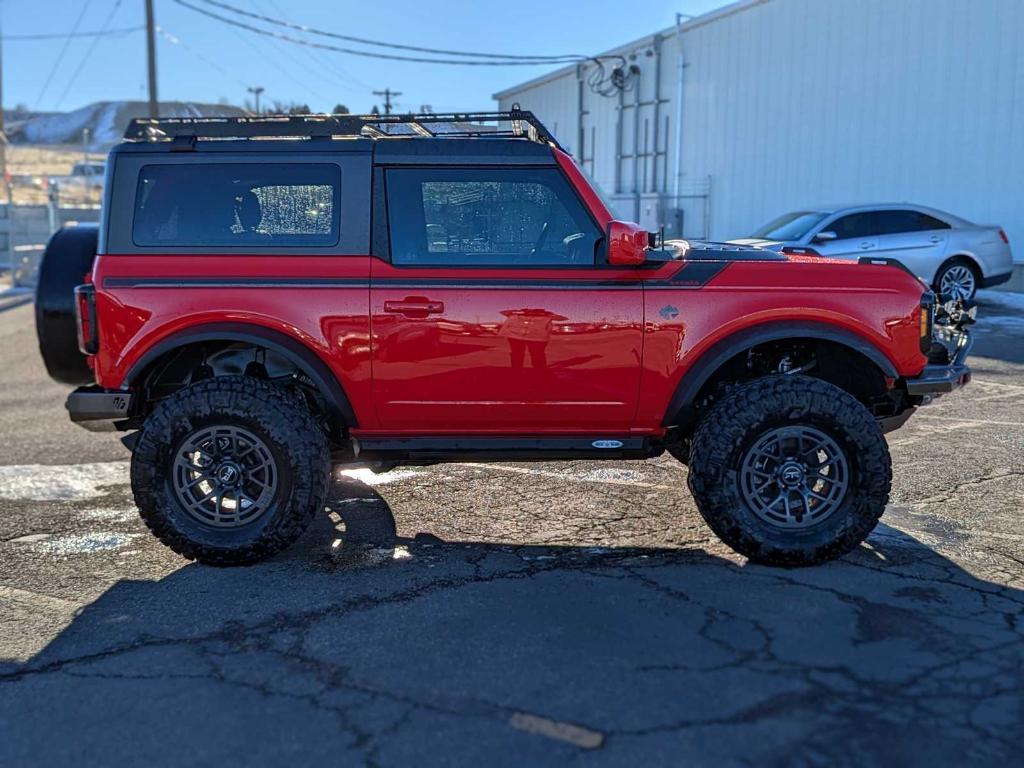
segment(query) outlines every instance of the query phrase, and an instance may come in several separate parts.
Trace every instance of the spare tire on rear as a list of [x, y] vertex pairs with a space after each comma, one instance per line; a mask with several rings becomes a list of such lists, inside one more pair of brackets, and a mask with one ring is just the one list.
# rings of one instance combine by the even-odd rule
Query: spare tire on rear
[[48, 374], [58, 382], [75, 385], [94, 383], [94, 375], [78, 345], [74, 289], [85, 281], [85, 276], [91, 271], [98, 247], [98, 226], [94, 224], [65, 225], [52, 236], [45, 250], [39, 270], [35, 304], [36, 326], [40, 349]]

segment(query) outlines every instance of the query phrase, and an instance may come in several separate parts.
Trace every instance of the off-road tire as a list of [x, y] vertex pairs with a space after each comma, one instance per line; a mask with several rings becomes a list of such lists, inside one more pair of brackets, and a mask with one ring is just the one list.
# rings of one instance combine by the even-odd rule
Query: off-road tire
[[[886, 442], [874, 418], [862, 404], [834, 385], [802, 375], [770, 375], [733, 388], [700, 421], [691, 444], [688, 484], [703, 518], [719, 538], [731, 548], [755, 562], [786, 567], [813, 565], [839, 557], [856, 548], [876, 525], [886, 505], [891, 485], [891, 460]], [[844, 453], [849, 466], [849, 482], [844, 499], [830, 516], [807, 528], [797, 530], [776, 527], [758, 517], [744, 500], [740, 487], [739, 473], [743, 457], [760, 435], [772, 429], [792, 425], [807, 425], [831, 437]]]
[[[268, 381], [242, 376], [226, 376], [209, 379], [183, 389], [161, 402], [146, 419], [131, 460], [131, 486], [143, 521], [164, 544], [184, 557], [210, 565], [225, 566], [254, 564], [288, 547], [303, 533], [316, 513], [322, 510], [331, 470], [327, 437], [299, 395]], [[271, 503], [259, 518], [241, 527], [225, 529], [207, 526], [190, 517], [174, 491], [171, 478], [175, 451], [190, 434], [210, 425], [238, 426], [261, 439], [275, 460], [279, 484]]]

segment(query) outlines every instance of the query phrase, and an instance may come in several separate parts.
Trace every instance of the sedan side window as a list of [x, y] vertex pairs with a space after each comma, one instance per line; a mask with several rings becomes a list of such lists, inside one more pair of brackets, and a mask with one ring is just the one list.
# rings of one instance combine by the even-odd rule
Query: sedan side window
[[844, 216], [823, 227], [823, 231], [831, 231], [835, 232], [839, 240], [869, 237], [876, 234], [873, 212], [864, 212]]
[[877, 228], [877, 234], [881, 235], [909, 233], [941, 229], [948, 229], [949, 225], [921, 212], [910, 210], [889, 210], [875, 212]]
[[386, 174], [392, 262], [399, 265], [449, 266], [533, 266], [594, 265], [595, 247], [602, 234], [562, 176], [556, 169], [489, 169], [419, 168], [415, 169], [392, 169]]

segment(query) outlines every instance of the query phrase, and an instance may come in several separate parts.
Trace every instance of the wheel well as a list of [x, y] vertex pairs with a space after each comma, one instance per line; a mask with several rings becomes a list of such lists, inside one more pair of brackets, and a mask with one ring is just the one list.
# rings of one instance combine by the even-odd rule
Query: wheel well
[[348, 422], [339, 406], [347, 407], [347, 399], [343, 405], [324, 383], [319, 371], [311, 371], [308, 364], [279, 346], [254, 340], [205, 338], [201, 340], [188, 342], [160, 351], [142, 363], [126, 377], [142, 397], [136, 399], [141, 405], [133, 416], [139, 425], [158, 402], [184, 387], [215, 377], [239, 375], [272, 381], [297, 390], [334, 442], [341, 442]]
[[831, 383], [847, 392], [863, 404], [878, 418], [896, 415], [906, 409], [900, 392], [891, 387], [892, 378], [873, 360], [862, 352], [835, 340], [812, 337], [794, 337], [771, 340], [749, 346], [735, 353], [715, 369], [699, 388], [691, 403], [680, 412], [679, 424], [687, 434], [695, 424], [700, 413], [708, 408], [732, 386], [763, 376], [801, 373]]
[[943, 269], [956, 262], [963, 262], [972, 269], [975, 274], [976, 282], [982, 278], [982, 273], [981, 266], [974, 257], [966, 253], [958, 253], [952, 255], [943, 261], [936, 270], [931, 281], [934, 287], [936, 281]]

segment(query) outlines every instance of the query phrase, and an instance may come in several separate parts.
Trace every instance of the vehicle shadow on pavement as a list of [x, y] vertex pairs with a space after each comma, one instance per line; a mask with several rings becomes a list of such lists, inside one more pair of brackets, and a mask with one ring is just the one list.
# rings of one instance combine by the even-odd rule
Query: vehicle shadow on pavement
[[349, 764], [547, 765], [578, 758], [592, 764], [953, 765], [1014, 762], [1022, 739], [1023, 592], [981, 581], [909, 535], [883, 524], [862, 549], [837, 564], [798, 570], [767, 569], [693, 550], [522, 546], [398, 536], [389, 505], [370, 487], [348, 482], [336, 488], [329, 508], [342, 522], [324, 516], [295, 548], [253, 568], [219, 569], [189, 564], [159, 581], [120, 581], [78, 614], [41, 652], [24, 664], [0, 664], [0, 762], [7, 764], [276, 764], [295, 760]]

